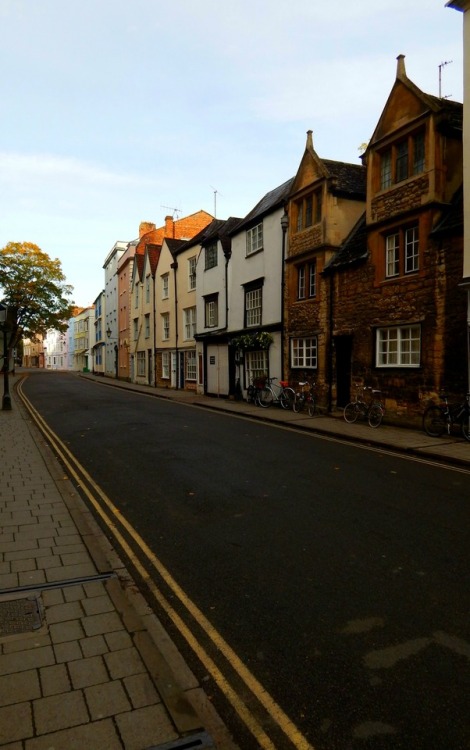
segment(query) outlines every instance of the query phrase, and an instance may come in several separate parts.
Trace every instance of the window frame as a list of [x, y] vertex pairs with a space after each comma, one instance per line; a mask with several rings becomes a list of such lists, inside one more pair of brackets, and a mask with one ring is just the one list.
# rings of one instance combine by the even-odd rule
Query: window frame
[[169, 312], [165, 312], [161, 314], [162, 330], [162, 340], [167, 342], [170, 338], [170, 316]]
[[426, 135], [425, 128], [421, 127], [413, 132], [396, 140], [395, 142], [378, 152], [380, 160], [379, 181], [379, 190], [385, 190], [398, 185], [408, 179], [422, 174], [426, 169]]
[[[419, 369], [421, 365], [422, 339], [422, 333], [421, 324], [416, 323], [402, 325], [382, 326], [376, 329], [376, 343], [375, 366], [380, 369], [402, 368], [411, 369]], [[418, 341], [418, 349], [413, 350], [413, 342]], [[395, 339], [390, 335], [395, 332], [397, 333]], [[408, 357], [409, 361], [405, 361]]]
[[184, 309], [184, 322], [185, 340], [189, 340], [193, 339], [196, 332], [196, 306], [192, 306]]
[[[248, 285], [245, 287], [244, 304], [244, 328], [254, 328], [262, 325], [263, 301], [263, 283], [258, 283], [254, 285]], [[256, 305], [250, 303], [256, 301], [260, 302]], [[255, 300], [257, 296], [259, 300]], [[259, 311], [256, 315], [255, 311]]]
[[408, 276], [419, 273], [420, 267], [420, 229], [419, 222], [415, 222], [410, 224], [393, 229], [388, 232], [383, 234], [384, 248], [384, 277], [386, 281], [400, 277]]
[[196, 350], [191, 350], [186, 352], [185, 363], [185, 377], [186, 381], [197, 382], [197, 365]]
[[137, 351], [137, 377], [146, 377], [146, 351]]
[[219, 324], [218, 321], [219, 316], [218, 313], [218, 293], [204, 296], [204, 328], [217, 328]]
[[164, 273], [166, 274], [162, 274], [161, 278], [162, 282], [162, 299], [168, 299], [169, 295], [169, 273]]
[[213, 242], [206, 246], [204, 250], [205, 260], [205, 270], [210, 270], [210, 269], [218, 266], [218, 246], [217, 242]]
[[170, 379], [170, 352], [166, 351], [168, 352], [162, 352], [162, 379]]
[[295, 202], [296, 218], [296, 232], [300, 232], [310, 228], [321, 222], [322, 214], [323, 190], [321, 186], [312, 191]]
[[262, 221], [246, 230], [246, 257], [252, 256], [252, 255], [261, 251], [264, 249], [263, 238], [263, 223]]
[[194, 291], [196, 288], [196, 269], [197, 257], [195, 256], [190, 257], [192, 258], [188, 258], [188, 291]]
[[297, 300], [302, 301], [315, 298], [317, 294], [317, 281], [316, 260], [311, 260], [296, 266], [297, 274]]
[[315, 370], [318, 366], [318, 336], [309, 336], [307, 337], [291, 337], [289, 345], [291, 366], [291, 369], [308, 369]]

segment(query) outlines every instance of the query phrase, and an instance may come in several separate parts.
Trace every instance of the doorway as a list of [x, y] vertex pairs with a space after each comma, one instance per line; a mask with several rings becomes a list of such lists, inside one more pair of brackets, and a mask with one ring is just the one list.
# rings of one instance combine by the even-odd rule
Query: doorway
[[344, 407], [351, 399], [351, 379], [352, 359], [353, 337], [350, 335], [342, 335], [334, 337], [336, 360], [337, 407]]

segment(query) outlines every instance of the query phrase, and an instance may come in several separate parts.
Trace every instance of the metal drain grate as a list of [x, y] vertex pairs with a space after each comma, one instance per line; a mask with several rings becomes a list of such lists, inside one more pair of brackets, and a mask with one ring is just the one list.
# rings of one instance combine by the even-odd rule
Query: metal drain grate
[[39, 599], [35, 596], [25, 598], [4, 600], [0, 601], [0, 637], [29, 633], [38, 629], [42, 626], [42, 622]]
[[210, 736], [205, 732], [201, 732], [201, 733], [190, 735], [173, 742], [167, 743], [163, 745], [153, 746], [146, 750], [215, 750], [215, 746]]

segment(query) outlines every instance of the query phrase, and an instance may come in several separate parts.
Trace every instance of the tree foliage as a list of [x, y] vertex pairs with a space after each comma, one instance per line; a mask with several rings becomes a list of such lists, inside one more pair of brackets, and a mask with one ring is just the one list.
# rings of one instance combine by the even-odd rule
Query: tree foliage
[[73, 302], [69, 300], [73, 288], [65, 283], [65, 277], [58, 259], [53, 260], [35, 244], [10, 242], [0, 250], [0, 299], [8, 308], [9, 349], [15, 346], [22, 337], [34, 338], [38, 334], [45, 334], [48, 329], [66, 330], [68, 322], [73, 313]]

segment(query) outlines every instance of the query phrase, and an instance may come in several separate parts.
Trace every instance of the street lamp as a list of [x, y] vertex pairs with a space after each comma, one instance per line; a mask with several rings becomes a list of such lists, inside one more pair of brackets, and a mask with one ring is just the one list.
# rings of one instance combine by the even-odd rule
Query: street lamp
[[[115, 376], [117, 380], [118, 378], [118, 346], [116, 342], [114, 346], [115, 358]], [[113, 339], [111, 336], [112, 332], [109, 325], [108, 324], [108, 328], [106, 331], [107, 338], [111, 340], [117, 341], [117, 339], [113, 337]]]
[[11, 410], [11, 399], [9, 389], [9, 362], [7, 338], [7, 329], [8, 331], [7, 316], [8, 310], [7, 306], [0, 303], [0, 326], [3, 331], [4, 350], [3, 363], [4, 387], [2, 401], [2, 410]]
[[284, 331], [285, 323], [284, 317], [285, 307], [285, 255], [286, 235], [289, 224], [289, 219], [286, 208], [281, 218], [282, 239], [281, 278], [281, 379], [285, 380], [284, 373], [285, 373], [284, 362], [285, 358], [284, 353], [284, 345], [285, 335]]

